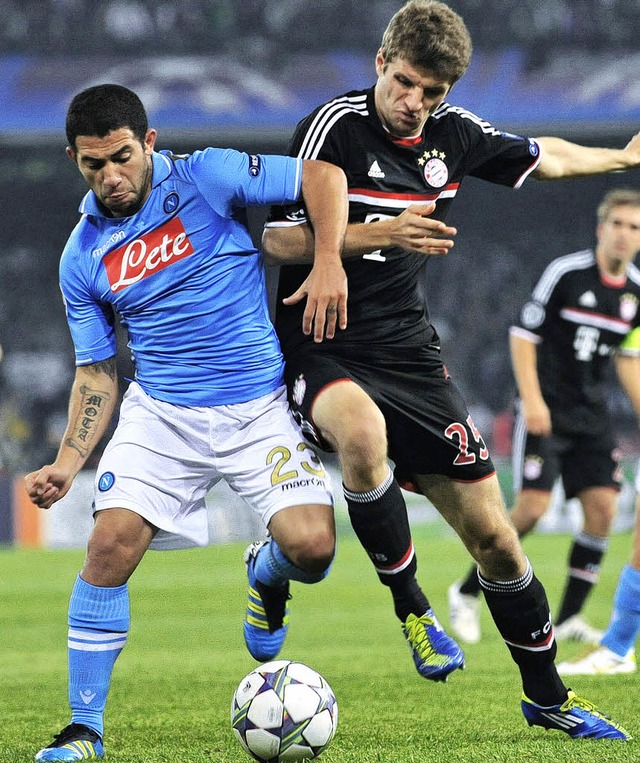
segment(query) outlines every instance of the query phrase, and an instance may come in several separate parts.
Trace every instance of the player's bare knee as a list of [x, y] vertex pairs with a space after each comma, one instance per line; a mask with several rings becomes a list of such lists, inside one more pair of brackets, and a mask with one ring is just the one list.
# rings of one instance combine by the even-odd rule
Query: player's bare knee
[[322, 573], [331, 565], [335, 552], [335, 535], [328, 527], [308, 533], [298, 538], [289, 552], [292, 560], [296, 565], [308, 572], [315, 573]]
[[380, 414], [380, 419], [374, 416], [355, 421], [345, 432], [339, 444], [339, 455], [345, 475], [351, 474], [357, 482], [368, 482], [374, 474], [378, 474], [382, 465], [387, 463], [387, 447], [386, 432], [384, 421]]
[[583, 527], [583, 531], [590, 535], [597, 537], [605, 538], [609, 536], [616, 515], [616, 511], [615, 507], [607, 506], [602, 506], [598, 512], [589, 514], [585, 514], [585, 519]]
[[123, 584], [135, 569], [140, 559], [140, 555], [137, 549], [129, 543], [124, 543], [115, 535], [103, 533], [91, 538], [87, 549], [87, 553], [81, 576], [88, 582], [97, 585], [115, 586]]
[[503, 529], [487, 534], [477, 545], [475, 558], [484, 574], [493, 579], [512, 579], [521, 574], [525, 556], [516, 532], [511, 528], [507, 529]]
[[511, 514], [511, 519], [520, 535], [527, 533], [534, 529], [538, 522], [544, 515], [549, 507], [550, 495], [545, 492], [526, 490], [519, 495], [514, 508]]

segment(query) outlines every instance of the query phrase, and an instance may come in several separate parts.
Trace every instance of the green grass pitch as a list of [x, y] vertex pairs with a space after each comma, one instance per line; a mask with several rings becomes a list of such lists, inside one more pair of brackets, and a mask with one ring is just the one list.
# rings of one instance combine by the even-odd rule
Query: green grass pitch
[[[390, 594], [377, 581], [370, 564], [348, 528], [341, 526], [337, 558], [329, 578], [317, 586], [293, 585], [291, 628], [282, 656], [307, 663], [325, 675], [338, 697], [340, 715], [336, 739], [320, 759], [325, 763], [571, 763], [638, 760], [637, 742], [573, 741], [560, 733], [527, 727], [519, 710], [520, 682], [517, 670], [483, 607], [484, 641], [466, 648], [467, 669], [454, 675], [447, 684], [435, 684], [418, 677], [392, 610]], [[256, 665], [244, 648], [241, 625], [245, 602], [244, 544], [177, 552], [149, 553], [130, 582], [132, 625], [127, 645], [115, 668], [106, 718], [105, 744], [109, 763], [241, 763], [251, 761], [233, 738], [229, 720], [230, 700], [240, 679]], [[66, 609], [71, 586], [82, 561], [82, 551], [0, 550], [0, 763], [25, 763], [69, 720], [66, 699]], [[443, 623], [447, 625], [446, 588], [467, 568], [468, 558], [458, 539], [440, 522], [415, 528], [420, 579]], [[570, 686], [612, 715], [640, 740], [638, 704], [640, 674], [625, 676], [576, 678]], [[526, 539], [525, 548], [556, 607], [563, 583], [569, 537], [537, 534]], [[614, 536], [599, 585], [589, 602], [586, 615], [596, 626], [606, 627], [619, 570], [627, 559], [631, 543], [629, 532]], [[575, 655], [582, 647], [560, 644], [559, 659]]]

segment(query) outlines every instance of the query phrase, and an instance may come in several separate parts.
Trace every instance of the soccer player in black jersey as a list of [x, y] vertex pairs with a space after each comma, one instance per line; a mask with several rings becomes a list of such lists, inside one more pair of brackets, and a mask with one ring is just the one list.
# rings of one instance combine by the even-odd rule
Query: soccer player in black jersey
[[576, 659], [559, 663], [557, 668], [560, 675], [618, 675], [636, 672], [637, 666], [635, 651], [635, 644], [640, 633], [640, 464], [638, 464], [635, 480], [636, 498], [635, 528], [633, 534], [630, 558], [619, 574], [609, 624], [599, 644], [595, 646], [586, 654], [581, 655]]
[[[632, 263], [640, 249], [640, 190], [620, 188], [608, 192], [597, 209], [596, 248], [556, 258], [545, 269], [529, 301], [523, 306], [519, 325], [512, 327], [510, 333], [512, 363], [519, 396], [513, 443], [514, 482], [516, 498], [511, 518], [521, 538], [532, 530], [548, 508], [556, 479], [562, 477], [566, 498], [579, 497], [584, 515], [584, 526], [576, 536], [569, 553], [567, 582], [555, 621], [556, 638], [598, 643], [603, 634], [585, 622], [579, 613], [598, 578], [616, 508], [621, 475], [603, 388], [607, 368], [614, 359], [620, 381], [640, 419], [640, 270]], [[463, 582], [454, 584], [449, 591], [452, 627], [463, 641], [477, 641], [480, 636], [477, 601], [480, 586], [475, 566]]]
[[[382, 582], [388, 585], [418, 672], [439, 681], [464, 664], [463, 652], [441, 627], [416, 579], [416, 559], [400, 485], [411, 486], [429, 499], [458, 534], [479, 566], [484, 596], [497, 627], [521, 673], [524, 691], [522, 710], [529, 723], [559, 729], [573, 736], [628, 738], [625, 732], [566, 689], [555, 668], [556, 645], [546, 593], [534, 574], [506, 512], [495, 471], [484, 442], [441, 359], [437, 331], [430, 322], [420, 277], [430, 254], [443, 254], [452, 247], [455, 230], [445, 225], [446, 214], [466, 174], [516, 188], [531, 174], [543, 180], [629, 169], [640, 165], [640, 134], [623, 150], [584, 147], [554, 137], [529, 139], [503, 132], [470, 112], [445, 101], [453, 85], [466, 71], [473, 47], [463, 20], [441, 1], [411, 0], [391, 18], [375, 60], [377, 83], [369, 90], [349, 92], [322, 105], [299, 123], [289, 148], [291, 155], [323, 159], [341, 167], [348, 177], [350, 213], [343, 253], [349, 284], [349, 326], [330, 341], [319, 344], [298, 328], [300, 308], [288, 298], [308, 269], [312, 254], [313, 233], [304, 209], [273, 210], [263, 235], [264, 248], [275, 262], [294, 263], [281, 268], [276, 324], [287, 363], [287, 379], [292, 407], [310, 436], [339, 455], [350, 519]], [[395, 474], [389, 469], [388, 456], [395, 464]]]

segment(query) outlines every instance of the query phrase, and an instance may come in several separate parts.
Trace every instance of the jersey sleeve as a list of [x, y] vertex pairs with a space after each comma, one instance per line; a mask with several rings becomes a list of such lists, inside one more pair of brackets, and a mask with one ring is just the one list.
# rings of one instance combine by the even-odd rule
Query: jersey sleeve
[[107, 359], [116, 354], [115, 317], [111, 306], [97, 301], [83, 278], [72, 250], [66, 248], [61, 259], [59, 271], [60, 283], [68, 324], [75, 350], [75, 361], [77, 366], [87, 365]]
[[[341, 167], [344, 166], [340, 152], [340, 143], [335, 134], [341, 125], [340, 121], [326, 133], [322, 135], [321, 143], [314, 131], [319, 110], [317, 109], [298, 123], [287, 150], [287, 155], [301, 158], [325, 161]], [[306, 223], [308, 218], [302, 197], [297, 203], [285, 205], [272, 205], [266, 224], [267, 227], [284, 227]]]
[[243, 207], [290, 203], [296, 201], [300, 195], [302, 180], [302, 161], [292, 157], [276, 155], [247, 154], [233, 149], [222, 149], [208, 148], [192, 155], [190, 161], [190, 170], [193, 181], [214, 210], [223, 217], [231, 217], [237, 207]]
[[522, 307], [518, 321], [510, 328], [510, 333], [521, 337], [538, 344], [544, 340], [549, 318], [558, 308], [562, 286], [562, 279], [555, 279], [555, 269], [552, 264], [546, 268], [535, 287], [529, 299]]
[[533, 139], [502, 131], [494, 127], [488, 122], [468, 111], [456, 108], [459, 128], [467, 145], [466, 158], [466, 174], [494, 183], [515, 188], [519, 188], [534, 169], [538, 166], [541, 157], [539, 144]]

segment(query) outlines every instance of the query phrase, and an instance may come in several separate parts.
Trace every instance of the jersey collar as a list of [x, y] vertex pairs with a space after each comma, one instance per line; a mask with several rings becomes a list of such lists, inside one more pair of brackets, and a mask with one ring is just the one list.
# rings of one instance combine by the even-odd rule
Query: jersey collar
[[[152, 166], [153, 170], [152, 179], [152, 189], [158, 186], [169, 177], [172, 171], [172, 166], [170, 160], [162, 154], [154, 151], [152, 154]], [[99, 203], [93, 191], [89, 190], [82, 199], [79, 208], [80, 214], [87, 215], [109, 219], [113, 219], [105, 213], [104, 209]]]
[[613, 276], [609, 274], [598, 268], [601, 282], [606, 286], [612, 288], [622, 288], [626, 285], [627, 281], [627, 275], [626, 273], [620, 276]]

